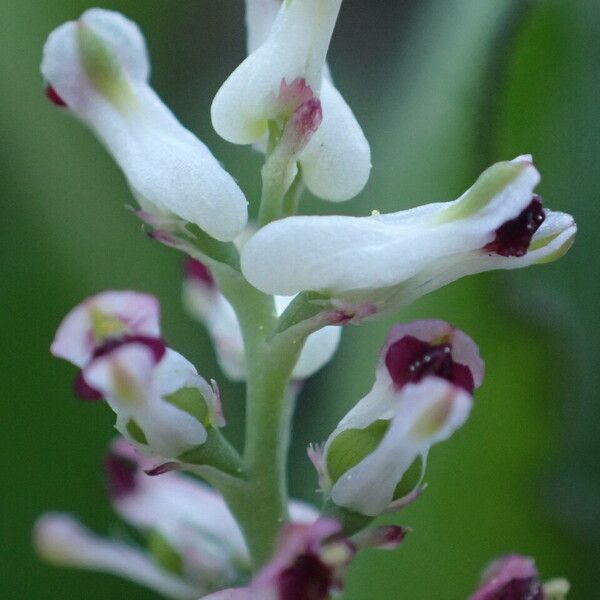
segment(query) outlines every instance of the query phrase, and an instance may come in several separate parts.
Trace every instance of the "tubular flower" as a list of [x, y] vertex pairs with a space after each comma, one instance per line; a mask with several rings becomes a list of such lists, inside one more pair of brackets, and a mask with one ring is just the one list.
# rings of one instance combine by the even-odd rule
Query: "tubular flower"
[[[153, 478], [144, 472], [152, 463], [138, 455], [125, 440], [115, 440], [105, 463], [111, 502], [117, 514], [127, 523], [140, 532], [145, 542], [144, 547], [133, 547], [116, 540], [100, 538], [90, 532], [69, 515], [51, 512], [40, 518], [35, 529], [36, 548], [43, 558], [58, 565], [109, 572], [146, 586], [170, 598], [192, 600], [225, 586], [234, 584], [249, 573], [250, 565], [249, 556], [240, 530], [221, 496], [197, 480], [178, 473], [168, 473]], [[316, 521], [317, 511], [308, 505], [293, 501], [290, 506], [291, 516], [299, 523]]]
[[246, 200], [232, 177], [222, 168], [206, 146], [181, 125], [148, 84], [150, 69], [145, 41], [137, 26], [119, 13], [100, 9], [89, 9], [76, 21], [65, 23], [52, 32], [45, 46], [41, 69], [48, 86], [46, 95], [56, 104], [75, 116], [91, 129], [113, 156], [125, 175], [133, 194], [145, 211], [162, 216], [175, 216], [181, 220], [195, 224], [218, 240], [232, 240], [245, 226], [247, 218]]
[[376, 528], [354, 538], [346, 539], [339, 536], [340, 526], [337, 521], [329, 519], [321, 519], [311, 524], [291, 524], [283, 528], [278, 549], [272, 560], [253, 579], [248, 587], [225, 590], [208, 596], [205, 600], [326, 600], [342, 589], [344, 572], [358, 550], [368, 547], [387, 549], [394, 549], [403, 541], [406, 531], [399, 527], [391, 526]]
[[533, 194], [540, 177], [529, 156], [521, 156], [510, 162], [497, 163], [482, 174], [475, 184], [456, 201], [431, 204], [395, 213], [365, 217], [331, 216], [290, 217], [270, 224], [257, 232], [243, 248], [242, 270], [249, 281], [263, 292], [290, 295], [305, 291], [315, 291], [327, 295], [342, 307], [363, 306], [367, 303], [372, 307], [371, 314], [393, 311], [421, 296], [464, 276], [494, 269], [511, 269], [552, 261], [563, 255], [573, 243], [576, 227], [572, 216], [543, 208], [541, 198]]
[[443, 321], [428, 320], [393, 326], [381, 352], [373, 388], [341, 421], [320, 452], [312, 447], [309, 453], [318, 471], [322, 488], [334, 504], [367, 516], [376, 516], [386, 511], [398, 509], [418, 495], [429, 451], [433, 445], [449, 438], [467, 419], [472, 405], [472, 392], [482, 383], [484, 367], [475, 344], [468, 336]]
[[469, 598], [473, 600], [565, 600], [569, 591], [569, 583], [563, 579], [552, 580], [542, 585], [540, 581], [538, 572], [532, 559], [515, 554], [502, 557], [492, 562], [486, 569], [482, 577], [480, 587], [476, 593]]
[[152, 296], [131, 292], [110, 291], [89, 298], [69, 313], [60, 326], [51, 348], [53, 354], [68, 360], [82, 369], [76, 381], [76, 390], [93, 399], [104, 397], [117, 416], [116, 428], [127, 438], [139, 444], [146, 450], [161, 457], [174, 458], [204, 443], [207, 439], [209, 429], [224, 424], [218, 394], [197, 372], [193, 365], [182, 356], [171, 349], [167, 349], [159, 336], [158, 303]]
[[[228, 377], [235, 381], [243, 381], [246, 377], [246, 365], [242, 333], [236, 316], [232, 306], [219, 291], [207, 267], [195, 259], [186, 259], [186, 277], [184, 283], [184, 302], [190, 314], [205, 325], [213, 341], [221, 368]], [[292, 374], [293, 379], [299, 380], [308, 378], [330, 361], [337, 349], [341, 336], [341, 330], [337, 327], [327, 326], [309, 336], [301, 353]], [[294, 298], [277, 296], [275, 300], [276, 311], [280, 316]]]
[[248, 144], [260, 141], [265, 137], [270, 123], [279, 127], [284, 148], [277, 151], [293, 156], [293, 164], [287, 178], [289, 184], [297, 172], [296, 162], [300, 163], [305, 184], [315, 195], [328, 200], [339, 201], [351, 198], [360, 192], [368, 180], [371, 166], [369, 145], [351, 110], [331, 81], [325, 61], [330, 41], [342, 0], [287, 0], [282, 3], [277, 0], [246, 0], [249, 56], [226, 81], [216, 95], [211, 110], [213, 125], [218, 134], [232, 143]]

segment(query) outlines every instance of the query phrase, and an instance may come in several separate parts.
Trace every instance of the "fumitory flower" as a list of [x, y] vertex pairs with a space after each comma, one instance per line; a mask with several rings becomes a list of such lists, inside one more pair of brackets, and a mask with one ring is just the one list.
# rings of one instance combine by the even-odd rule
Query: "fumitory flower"
[[310, 455], [319, 472], [321, 486], [334, 504], [364, 515], [373, 516], [401, 507], [418, 493], [429, 451], [434, 444], [446, 440], [466, 421], [472, 406], [472, 392], [482, 383], [484, 367], [476, 346], [469, 336], [442, 321], [428, 320], [393, 326], [381, 352], [372, 389], [342, 420], [327, 441], [322, 452], [311, 449]]
[[232, 240], [245, 226], [247, 218], [247, 204], [244, 196], [233, 179], [221, 166], [206, 146], [189, 131], [182, 126], [149, 85], [150, 66], [144, 39], [137, 26], [119, 13], [100, 9], [89, 9], [78, 20], [63, 24], [51, 33], [45, 46], [41, 69], [48, 86], [47, 95], [56, 104], [64, 108], [90, 128], [113, 156], [125, 175], [133, 193], [144, 211], [161, 216], [174, 216], [181, 220], [195, 224], [218, 240]]
[[174, 458], [206, 442], [209, 430], [224, 424], [218, 394], [197, 372], [194, 366], [181, 355], [166, 347], [160, 336], [158, 302], [152, 296], [128, 291], [111, 291], [89, 298], [70, 312], [60, 326], [51, 347], [53, 354], [70, 361], [82, 369], [76, 381], [76, 389], [92, 399], [104, 398], [117, 415], [116, 428], [127, 438], [161, 457]]
[[[69, 515], [49, 512], [36, 523], [35, 540], [38, 552], [48, 561], [59, 565], [110, 572], [146, 586], [170, 598], [194, 600], [210, 592], [236, 583], [249, 573], [250, 559], [240, 530], [221, 496], [198, 480], [178, 473], [167, 473], [154, 477], [144, 473], [152, 463], [136, 453], [128, 443], [121, 439], [114, 441], [105, 462], [105, 466], [111, 503], [116, 513], [129, 525], [140, 533], [144, 541], [143, 547], [129, 545], [117, 539], [104, 539], [93, 534]], [[294, 501], [290, 505], [291, 518], [299, 524], [316, 521], [317, 513], [310, 505]]]
[[296, 162], [300, 164], [304, 181], [311, 192], [324, 199], [338, 201], [351, 198], [360, 192], [368, 180], [371, 166], [369, 145], [351, 110], [333, 84], [325, 61], [330, 41], [342, 0], [247, 0], [248, 57], [228, 78], [216, 95], [211, 110], [213, 126], [219, 135], [233, 143], [248, 144], [260, 141], [273, 126], [279, 133], [275, 136], [279, 142], [265, 166], [271, 171], [280, 170], [285, 182], [284, 189], [290, 185], [297, 172]]
[[563, 579], [551, 580], [544, 584], [540, 582], [538, 572], [532, 559], [515, 554], [498, 558], [489, 565], [482, 576], [480, 587], [476, 593], [470, 597], [470, 600], [565, 600], [569, 591], [569, 583]]
[[340, 525], [336, 520], [322, 518], [312, 523], [292, 524], [285, 526], [282, 531], [279, 546], [273, 558], [252, 580], [249, 587], [225, 590], [211, 595], [205, 600], [326, 600], [343, 589], [343, 574], [359, 549], [370, 547], [385, 549], [393, 549], [403, 541], [406, 531], [398, 526], [385, 526], [372, 529], [353, 538], [344, 538], [340, 536]]
[[576, 227], [572, 216], [544, 208], [540, 197], [533, 193], [541, 177], [528, 156], [521, 156], [512, 161], [498, 163], [485, 171], [471, 188], [455, 201], [430, 204], [400, 212], [362, 217], [338, 216], [298, 216], [279, 220], [258, 231], [243, 248], [242, 269], [248, 280], [259, 289], [268, 293], [291, 295], [304, 291], [315, 291], [331, 298], [341, 306], [370, 306], [369, 314], [393, 311], [425, 294], [464, 276], [494, 269], [510, 269], [552, 261], [563, 255], [573, 243]]
[[[186, 260], [186, 277], [184, 283], [184, 300], [188, 311], [205, 325], [213, 341], [219, 363], [225, 374], [232, 380], [240, 381], [246, 379], [246, 362], [241, 328], [232, 306], [220, 292], [207, 267], [199, 261], [190, 258]], [[341, 331], [339, 327], [329, 326], [321, 329], [308, 337], [292, 374], [293, 379], [306, 379], [320, 369], [333, 357], [340, 341]], [[276, 313], [281, 314], [294, 298], [277, 296], [275, 300]]]

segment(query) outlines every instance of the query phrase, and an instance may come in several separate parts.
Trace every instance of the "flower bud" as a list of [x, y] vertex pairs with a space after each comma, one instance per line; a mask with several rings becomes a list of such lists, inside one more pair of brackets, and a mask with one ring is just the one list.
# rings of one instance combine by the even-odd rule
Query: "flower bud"
[[470, 597], [470, 600], [495, 600], [501, 598], [508, 600], [565, 600], [569, 590], [569, 584], [564, 580], [554, 580], [542, 585], [533, 559], [514, 554], [501, 557], [492, 562], [486, 569], [482, 577], [480, 587], [476, 593]]
[[45, 46], [41, 69], [48, 86], [47, 95], [56, 104], [65, 108], [90, 128], [113, 156], [125, 175], [133, 194], [145, 211], [161, 216], [173, 216], [196, 225], [218, 240], [232, 240], [245, 226], [247, 218], [246, 200], [234, 180], [220, 165], [204, 144], [180, 124], [148, 84], [150, 68], [145, 41], [137, 26], [118, 13], [101, 9], [89, 9], [77, 21], [65, 23], [52, 32]]
[[417, 493], [423, 477], [429, 450], [433, 445], [450, 437], [467, 419], [472, 405], [472, 393], [483, 381], [483, 364], [473, 340], [446, 323], [432, 320], [396, 326], [391, 330], [380, 357], [373, 388], [342, 420], [328, 440], [322, 453], [311, 449], [311, 456], [320, 476], [321, 485], [336, 505], [367, 516], [375, 516], [402, 506]]
[[453, 202], [431, 204], [387, 215], [375, 214], [369, 217], [319, 216], [292, 217], [273, 222], [257, 232], [243, 248], [242, 270], [252, 285], [267, 293], [290, 295], [305, 291], [315, 291], [329, 296], [344, 310], [369, 304], [376, 314], [391, 312], [425, 294], [464, 276], [488, 270], [517, 268], [553, 260], [565, 253], [573, 242], [576, 226], [571, 216], [544, 209], [538, 196], [533, 191], [540, 178], [529, 157], [520, 157], [511, 162], [498, 163], [483, 173], [471, 189]]
[[[287, 144], [286, 155], [301, 164], [305, 183], [315, 195], [331, 201], [346, 200], [358, 194], [367, 182], [371, 166], [369, 145], [351, 110], [331, 82], [325, 60], [341, 1], [301, 0], [280, 3], [276, 0], [247, 0], [248, 57], [225, 82], [214, 99], [211, 111], [213, 125], [218, 134], [230, 142], [241, 144], [255, 143], [264, 138], [270, 123], [275, 123], [287, 138], [292, 135], [286, 125], [291, 120], [306, 120], [306, 115], [312, 113], [310, 128], [304, 127], [303, 143]], [[307, 110], [311, 105], [318, 108], [319, 119], [314, 118], [318, 110]], [[296, 175], [293, 170], [287, 179]]]

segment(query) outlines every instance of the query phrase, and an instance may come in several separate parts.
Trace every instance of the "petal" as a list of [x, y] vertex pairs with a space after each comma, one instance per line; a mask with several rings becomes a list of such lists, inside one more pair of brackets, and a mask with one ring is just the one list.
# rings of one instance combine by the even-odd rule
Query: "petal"
[[108, 320], [120, 322], [127, 333], [131, 335], [152, 337], [156, 338], [160, 337], [159, 306], [157, 299], [151, 295], [129, 291], [108, 291], [89, 298], [72, 310], [64, 319], [59, 327], [51, 347], [51, 352], [56, 356], [66, 359], [80, 367], [88, 363], [97, 344], [93, 320], [94, 315], [105, 315]]
[[221, 496], [198, 480], [176, 472], [165, 473], [158, 476], [149, 476], [144, 471], [152, 463], [141, 456], [128, 444], [122, 440], [117, 440], [112, 445], [111, 454], [129, 460], [136, 466], [135, 475], [135, 484], [127, 495], [112, 495], [113, 506], [118, 515], [136, 528], [148, 531], [157, 531], [175, 548], [182, 552], [189, 546], [195, 547], [205, 554], [214, 554], [215, 550], [214, 540], [218, 540], [221, 545], [220, 553], [247, 563], [248, 557], [244, 540], [237, 524]]
[[490, 564], [483, 575], [480, 589], [469, 600], [490, 600], [501, 597], [520, 599], [525, 598], [533, 600], [543, 600], [543, 593], [538, 578], [538, 574], [533, 559], [514, 554], [499, 558]]
[[235, 312], [232, 306], [218, 290], [209, 288], [193, 280], [187, 279], [184, 283], [183, 294], [185, 306], [190, 314], [205, 325], [212, 339], [219, 365], [228, 378], [234, 381], [244, 381], [246, 376], [246, 367], [242, 334]]
[[123, 171], [134, 194], [145, 210], [174, 215], [194, 223], [218, 240], [231, 240], [244, 228], [247, 218], [247, 208], [245, 198], [233, 179], [220, 165], [203, 143], [181, 125], [149, 86], [147, 56], [142, 36], [137, 27], [118, 13], [96, 9], [85, 13], [78, 22], [66, 23], [51, 34], [44, 49], [42, 72], [45, 78], [74, 114], [92, 129], [113, 156]]
[[318, 554], [321, 542], [340, 531], [341, 526], [336, 520], [322, 518], [311, 524], [288, 524], [283, 527], [278, 547], [274, 557], [254, 578], [251, 586], [252, 590], [269, 590], [275, 587], [282, 572], [292, 565], [300, 555], [311, 553]]
[[505, 221], [518, 215], [529, 203], [539, 175], [531, 163], [499, 163], [485, 172], [474, 186], [457, 201], [431, 205], [386, 216], [355, 217], [329, 216], [293, 217], [274, 222], [259, 231], [245, 246], [242, 256], [242, 270], [249, 281], [263, 292], [289, 295], [308, 290], [334, 294], [386, 288], [398, 285], [446, 257], [480, 249], [493, 239], [495, 232]]
[[101, 391], [117, 415], [117, 429], [129, 439], [129, 423], [132, 419], [143, 432], [149, 447], [156, 454], [165, 458], [175, 458], [184, 452], [205, 442], [208, 435], [204, 425], [190, 414], [163, 400], [163, 396], [185, 387], [197, 387], [202, 391], [207, 383], [202, 384], [190, 363], [172, 350], [168, 350], [166, 356], [156, 368], [151, 351], [143, 345], [132, 343], [120, 347], [108, 354], [94, 360], [84, 371], [85, 379], [95, 388]]
[[331, 497], [336, 504], [365, 515], [376, 516], [384, 512], [393, 500], [395, 489], [404, 474], [419, 456], [425, 457], [431, 445], [448, 438], [467, 419], [472, 403], [470, 395], [439, 378], [428, 377], [419, 384], [406, 386], [398, 395], [395, 416], [377, 449], [339, 478], [332, 488]]
[[[230, 380], [243, 382], [246, 378], [246, 364], [242, 334], [235, 312], [232, 306], [218, 290], [209, 289], [196, 281], [188, 279], [184, 284], [184, 302], [190, 313], [205, 325], [213, 341], [220, 367]], [[293, 373], [293, 379], [305, 379], [312, 375], [330, 361], [337, 349], [341, 336], [341, 329], [330, 325], [309, 336], [301, 353]], [[287, 297], [275, 297], [276, 310], [280, 316], [293, 298]]]
[[480, 356], [478, 347], [470, 337], [445, 321], [431, 319], [427, 320], [414, 321], [407, 324], [396, 324], [390, 330], [388, 337], [380, 355], [379, 369], [385, 368], [385, 357], [391, 345], [406, 336], [411, 336], [428, 343], [441, 339], [447, 339], [452, 348], [452, 358], [454, 362], [467, 366], [473, 377], [475, 388], [479, 387], [483, 381], [484, 369], [484, 363]]
[[266, 41], [243, 62], [230, 76], [216, 94], [211, 109], [213, 126], [219, 135], [232, 143], [247, 144], [258, 141], [266, 132], [268, 120], [277, 120], [281, 115], [282, 107], [277, 101], [283, 80], [289, 84], [297, 80], [303, 80], [317, 93], [321, 87], [325, 58], [341, 2], [336, 0], [324, 4], [321, 0], [302, 0], [284, 3], [279, 11]]
[[371, 167], [371, 154], [369, 144], [353, 113], [339, 92], [328, 79], [324, 79], [320, 98], [322, 107], [323, 119], [322, 123], [310, 140], [300, 156], [304, 180], [309, 190], [318, 197], [332, 201], [343, 201], [354, 197], [363, 189], [369, 178]]
[[406, 282], [391, 294], [385, 301], [387, 305], [384, 309], [388, 312], [394, 311], [422, 296], [463, 277], [491, 270], [507, 270], [551, 262], [563, 256], [572, 245], [577, 231], [577, 227], [572, 217], [568, 214], [546, 210], [546, 220], [534, 235], [527, 253], [519, 257], [505, 257], [480, 250], [454, 255], [440, 260]]
[[117, 541], [100, 538], [92, 533], [67, 514], [49, 513], [37, 520], [34, 533], [36, 549], [43, 558], [54, 564], [111, 573], [125, 578], [145, 586], [167, 597], [185, 600], [192, 600], [197, 598], [199, 591], [161, 568], [146, 554], [134, 548]]
[[251, 54], [263, 44], [267, 40], [272, 27], [281, 6], [280, 0], [246, 0], [247, 53]]
[[296, 500], [291, 500], [289, 509], [292, 522], [297, 523], [305, 523], [309, 524], [315, 522], [318, 518], [320, 514], [317, 509], [308, 503]]

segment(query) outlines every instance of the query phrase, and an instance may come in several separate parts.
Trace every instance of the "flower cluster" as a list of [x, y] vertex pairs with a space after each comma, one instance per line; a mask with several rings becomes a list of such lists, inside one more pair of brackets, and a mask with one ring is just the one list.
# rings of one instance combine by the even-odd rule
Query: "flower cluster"
[[[412, 301], [468, 274], [547, 263], [565, 254], [577, 231], [572, 216], [547, 209], [535, 191], [541, 177], [529, 154], [490, 166], [460, 198], [394, 213], [365, 216], [297, 216], [304, 186], [320, 199], [337, 202], [357, 196], [367, 184], [371, 167], [370, 147], [351, 109], [334, 85], [326, 59], [342, 0], [246, 0], [248, 55], [217, 92], [210, 112], [216, 133], [232, 143], [251, 145], [265, 154], [257, 222], [249, 224], [246, 196], [208, 148], [177, 120], [149, 85], [149, 60], [144, 39], [137, 26], [119, 13], [95, 8], [52, 32], [44, 48], [42, 71], [50, 101], [88, 126], [112, 155], [125, 176], [152, 238], [187, 254], [182, 294], [188, 311], [207, 329], [224, 376], [247, 384], [245, 452], [240, 453], [226, 440], [219, 387], [203, 378], [189, 361], [166, 345], [160, 329], [158, 300], [145, 293], [112, 290], [88, 298], [64, 317], [50, 351], [78, 367], [73, 391], [85, 401], [105, 401], [116, 414], [116, 428], [122, 436], [113, 443], [105, 463], [112, 508], [144, 541], [138, 547], [94, 535], [67, 514], [50, 513], [39, 519], [34, 536], [39, 554], [54, 564], [106, 571], [128, 578], [171, 598], [225, 600], [326, 600], [343, 588], [345, 572], [358, 551], [367, 548], [396, 549], [409, 530], [398, 526], [372, 527], [373, 519], [415, 501], [422, 494], [429, 451], [466, 424], [485, 371], [476, 343], [458, 328], [438, 319], [394, 324], [380, 353], [372, 388], [342, 419], [323, 445], [308, 447], [325, 501], [321, 510], [287, 498], [285, 466], [294, 404], [301, 382], [325, 366], [337, 352], [343, 325], [394, 315]], [[569, 590], [563, 579], [541, 584], [532, 560], [514, 554], [498, 560], [487, 570], [472, 600], [560, 600]]]

